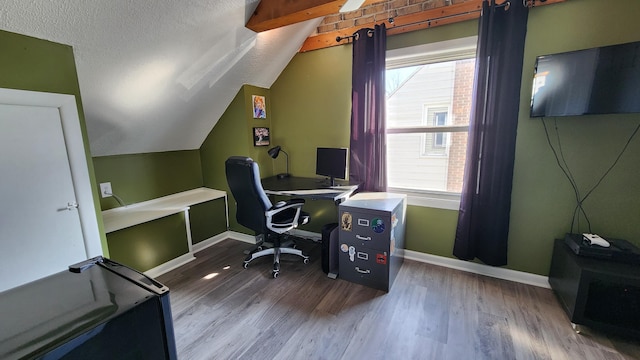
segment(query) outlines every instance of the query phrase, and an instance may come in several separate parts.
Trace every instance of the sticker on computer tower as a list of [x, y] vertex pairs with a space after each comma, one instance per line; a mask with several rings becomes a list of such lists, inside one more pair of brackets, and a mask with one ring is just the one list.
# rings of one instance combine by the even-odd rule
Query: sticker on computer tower
[[368, 227], [369, 225], [370, 224], [368, 219], [363, 219], [359, 218], [357, 222], [359, 226], [363, 226]]
[[350, 213], [346, 212], [345, 211], [342, 215], [341, 220], [341, 229], [345, 231], [352, 231], [352, 216]]
[[386, 253], [378, 253], [376, 256], [376, 263], [385, 265], [386, 263], [387, 265], [387, 257]]
[[346, 253], [349, 250], [349, 246], [346, 244], [344, 243], [340, 245], [340, 247], [341, 251]]
[[385, 228], [385, 225], [382, 219], [378, 218], [374, 218], [372, 221], [371, 227], [374, 232], [376, 233], [380, 233], [384, 232]]

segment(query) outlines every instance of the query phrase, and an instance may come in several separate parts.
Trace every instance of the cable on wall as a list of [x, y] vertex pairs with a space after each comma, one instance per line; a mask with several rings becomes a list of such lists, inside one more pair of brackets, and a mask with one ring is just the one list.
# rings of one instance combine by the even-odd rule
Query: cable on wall
[[114, 197], [119, 204], [123, 207], [126, 207], [126, 205], [124, 201], [118, 196], [112, 192], [107, 192], [106, 194]]
[[557, 164], [569, 181], [573, 189], [576, 200], [576, 206], [574, 210], [571, 224], [570, 233], [574, 233], [574, 227], [577, 217], [578, 221], [578, 229], [580, 228], [579, 223], [579, 215], [582, 213], [587, 223], [588, 232], [592, 234], [591, 224], [587, 214], [583, 206], [584, 202], [602, 182], [617, 164], [622, 156], [626, 151], [631, 142], [640, 129], [640, 122], [636, 127], [627, 140], [625, 144], [615, 159], [605, 172], [602, 175], [594, 186], [589, 189], [583, 197], [581, 197], [577, 184], [570, 170], [563, 153], [557, 123], [557, 118], [554, 118], [554, 126], [556, 134], [556, 140], [558, 144], [558, 151], [552, 144], [545, 119], [543, 116], [542, 122], [548, 144], [554, 155]]

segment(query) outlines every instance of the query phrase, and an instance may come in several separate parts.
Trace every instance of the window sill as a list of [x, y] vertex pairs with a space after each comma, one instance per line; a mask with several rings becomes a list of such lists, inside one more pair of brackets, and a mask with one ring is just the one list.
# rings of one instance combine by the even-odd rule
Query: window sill
[[407, 204], [409, 205], [433, 208], [458, 211], [460, 206], [460, 194], [456, 193], [419, 191], [396, 188], [389, 188], [388, 191], [391, 192], [402, 193], [407, 195]]

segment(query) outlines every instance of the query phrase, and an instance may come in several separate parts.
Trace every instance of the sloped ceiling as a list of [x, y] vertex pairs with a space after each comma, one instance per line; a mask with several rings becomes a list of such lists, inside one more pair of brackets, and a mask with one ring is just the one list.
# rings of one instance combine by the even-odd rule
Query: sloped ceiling
[[[243, 84], [269, 88], [298, 50], [306, 51], [349, 43], [344, 38], [358, 29], [386, 22], [389, 36], [478, 17], [482, 0], [360, 0], [361, 9], [347, 13], [337, 13], [347, 0], [262, 0], [229, 0], [0, 0], [0, 29], [73, 46], [92, 156], [97, 156], [198, 149]], [[526, 0], [530, 7], [562, 2], [567, 0]], [[343, 37], [342, 41], [336, 42], [336, 36]]]
[[245, 25], [258, 4], [259, 0], [192, 0], [188, 1], [74, 0], [3, 0], [0, 9], [0, 29], [73, 46], [92, 156], [198, 149], [242, 85], [247, 84], [269, 88], [322, 19], [311, 20], [259, 33], [247, 29]]

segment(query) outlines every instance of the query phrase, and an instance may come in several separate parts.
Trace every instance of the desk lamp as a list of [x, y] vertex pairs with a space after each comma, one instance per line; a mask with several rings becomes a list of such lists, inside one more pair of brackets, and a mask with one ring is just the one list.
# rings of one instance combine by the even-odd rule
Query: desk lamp
[[286, 155], [286, 173], [282, 173], [277, 175], [277, 178], [280, 179], [286, 178], [290, 176], [288, 169], [288, 154], [278, 145], [268, 150], [268, 155], [274, 159], [276, 159], [281, 151], [283, 153]]

